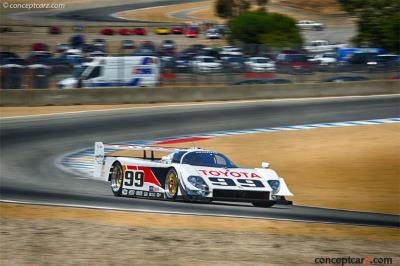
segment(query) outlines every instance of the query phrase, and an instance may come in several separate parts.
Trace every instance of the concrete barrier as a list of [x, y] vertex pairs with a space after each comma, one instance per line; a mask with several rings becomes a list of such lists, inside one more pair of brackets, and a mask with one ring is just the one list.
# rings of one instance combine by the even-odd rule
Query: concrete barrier
[[186, 87], [130, 88], [77, 89], [63, 90], [56, 89], [44, 90], [0, 90], [0, 106], [30, 106], [63, 105], [102, 104], [150, 103], [169, 102], [206, 101], [258, 99], [295, 98], [309, 97], [371, 95], [380, 94], [400, 94], [400, 81], [394, 80], [385, 80], [383, 81], [371, 81], [336, 83], [314, 83], [292, 84], [266, 85], [251, 85], [211, 87]]

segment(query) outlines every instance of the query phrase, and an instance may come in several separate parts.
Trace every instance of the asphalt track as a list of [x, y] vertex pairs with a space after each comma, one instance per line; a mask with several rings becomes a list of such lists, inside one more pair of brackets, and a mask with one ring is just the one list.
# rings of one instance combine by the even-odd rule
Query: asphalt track
[[78, 149], [92, 146], [95, 140], [113, 143], [129, 140], [142, 140], [222, 130], [241, 130], [260, 127], [272, 127], [303, 124], [348, 121], [398, 117], [400, 113], [400, 96], [376, 96], [372, 97], [360, 97], [267, 101], [189, 105], [152, 108], [139, 108], [99, 112], [88, 112], [21, 118], [1, 119], [1, 159], [0, 163], [1, 191], [1, 200], [27, 201], [38, 203], [65, 204], [81, 206], [103, 207], [128, 210], [138, 210], [206, 215], [223, 215], [242, 217], [269, 219], [285, 219], [318, 222], [399, 227], [399, 216], [296, 206], [279, 206], [266, 209], [234, 204], [219, 203], [215, 204], [195, 204], [154, 200], [123, 198], [117, 198], [113, 196], [107, 183], [71, 175], [56, 167], [55, 162], [62, 154]]
[[14, 15], [11, 17], [22, 19], [54, 19], [69, 20], [87, 22], [122, 22], [131, 23], [140, 22], [151, 23], [155, 23], [159, 24], [159, 22], [137, 20], [127, 20], [118, 18], [111, 15], [122, 11], [154, 7], [159, 6], [164, 6], [178, 4], [205, 1], [203, 0], [159, 0], [157, 1], [139, 1], [135, 3], [129, 4], [121, 4], [112, 6], [98, 7], [91, 8], [57, 12], [51, 11], [29, 12], [25, 12]]

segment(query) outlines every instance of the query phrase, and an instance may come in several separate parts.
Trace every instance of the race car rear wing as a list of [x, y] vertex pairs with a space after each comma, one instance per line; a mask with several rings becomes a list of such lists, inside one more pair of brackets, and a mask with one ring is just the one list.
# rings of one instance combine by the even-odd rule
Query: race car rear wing
[[[189, 149], [185, 148], [164, 147], [154, 146], [135, 145], [113, 144], [105, 144], [101, 142], [95, 142], [94, 149], [94, 158], [95, 156], [94, 165], [94, 177], [100, 177], [104, 161], [107, 156], [105, 153], [105, 149], [107, 148], [114, 152], [120, 150], [126, 150], [143, 151], [143, 157], [146, 158], [154, 158], [154, 152], [167, 152], [171, 153], [179, 151], [185, 151]], [[150, 155], [151, 156], [147, 157], [147, 151], [150, 151]]]

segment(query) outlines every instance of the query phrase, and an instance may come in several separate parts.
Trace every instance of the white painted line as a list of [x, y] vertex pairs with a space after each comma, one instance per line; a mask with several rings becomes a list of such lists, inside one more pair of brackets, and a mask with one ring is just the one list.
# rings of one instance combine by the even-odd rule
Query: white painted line
[[89, 113], [123, 111], [128, 110], [149, 109], [172, 108], [179, 107], [203, 106], [226, 105], [232, 105], [250, 103], [278, 102], [305, 101], [303, 100], [316, 101], [320, 101], [332, 99], [351, 99], [374, 98], [389, 98], [395, 96], [400, 96], [400, 94], [385, 94], [383, 95], [379, 95], [345, 96], [340, 96], [318, 97], [294, 98], [278, 99], [268, 99], [250, 100], [228, 101], [207, 102], [201, 103], [192, 103], [172, 104], [145, 106], [124, 107], [118, 108], [110, 108], [94, 110], [75, 111], [65, 112], [61, 112], [46, 114], [4, 117], [0, 118], [0, 120], [20, 119], [25, 118], [36, 118], [53, 116], [75, 114]]
[[[76, 208], [100, 210], [131, 212], [146, 213], [151, 214], [172, 215], [192, 216], [213, 217], [234, 218], [258, 220], [284, 221], [295, 222], [299, 222], [317, 224], [337, 224], [345, 226], [355, 226], [386, 227], [384, 226], [346, 223], [326, 222], [316, 221], [300, 219], [278, 218], [266, 217], [256, 217], [240, 215], [214, 214], [204, 214], [192, 212], [161, 211], [145, 209], [134, 209], [111, 207], [107, 207], [91, 205], [75, 204], [65, 204], [46, 202], [23, 201], [15, 200], [5, 200], [1, 199], [0, 202], [3, 203], [18, 204], [22, 204], [44, 206], [55, 207]], [[290, 206], [285, 206], [289, 209], [290, 209]], [[250, 206], [248, 207], [255, 208]]]

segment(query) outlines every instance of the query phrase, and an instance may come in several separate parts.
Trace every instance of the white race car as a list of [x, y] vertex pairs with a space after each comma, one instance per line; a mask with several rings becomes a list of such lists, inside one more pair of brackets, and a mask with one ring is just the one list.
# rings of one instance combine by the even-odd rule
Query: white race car
[[[196, 148], [183, 149], [166, 147], [105, 144], [101, 142], [95, 142], [95, 161], [94, 178], [109, 181], [111, 185], [111, 189], [115, 196], [140, 197], [172, 200], [181, 199], [189, 201], [228, 201], [249, 202], [258, 207], [269, 207], [277, 203], [282, 204], [293, 204], [286, 200], [285, 196], [293, 196], [283, 178], [279, 177], [276, 172], [269, 168], [269, 163], [262, 163], [262, 167], [253, 169], [245, 168], [239, 168], [224, 155], [213, 151]], [[105, 155], [105, 149], [114, 151]], [[135, 151], [138, 155], [128, 154]], [[159, 156], [162, 152], [166, 156]]]

